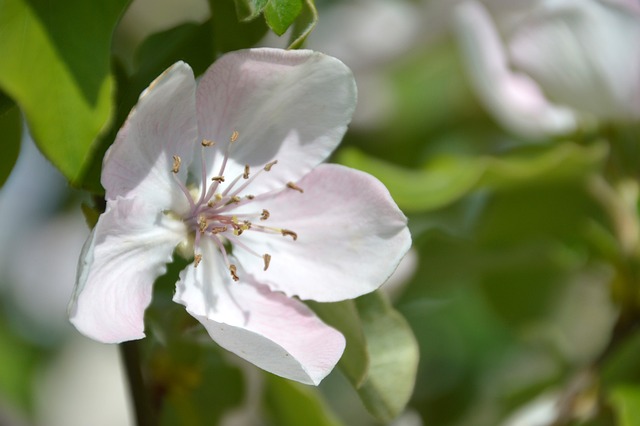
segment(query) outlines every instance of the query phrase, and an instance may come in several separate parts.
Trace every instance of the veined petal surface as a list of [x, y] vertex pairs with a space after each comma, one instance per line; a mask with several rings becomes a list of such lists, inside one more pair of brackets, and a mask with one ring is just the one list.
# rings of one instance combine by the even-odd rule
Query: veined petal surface
[[142, 93], [136, 106], [119, 132], [115, 141], [107, 153], [103, 164], [102, 183], [106, 190], [106, 199], [112, 200], [118, 197], [139, 197], [147, 202], [165, 209], [171, 208], [175, 212], [182, 212], [189, 206], [174, 179], [172, 171], [175, 155], [180, 157], [182, 164], [178, 177], [184, 182], [186, 179], [187, 169], [191, 161], [197, 139], [197, 131], [195, 101], [195, 92], [196, 86], [192, 70], [186, 63], [178, 62], [162, 74]]
[[238, 273], [244, 278], [238, 282], [232, 281], [227, 268], [213, 243], [209, 240], [204, 240], [201, 247], [204, 260], [197, 266], [189, 265], [181, 274], [173, 300], [184, 305], [189, 313], [204, 326], [209, 334], [219, 345], [258, 366], [277, 375], [304, 383], [317, 385], [335, 366], [344, 350], [345, 340], [339, 332], [323, 323], [312, 311], [299, 301], [271, 291], [267, 287], [252, 280], [239, 268]]
[[118, 199], [108, 202], [106, 213], [102, 214], [90, 237], [85, 244], [79, 263], [76, 287], [69, 309], [70, 319], [77, 329], [87, 336], [104, 343], [117, 343], [144, 337], [144, 311], [151, 301], [152, 287], [155, 279], [166, 272], [166, 263], [171, 261], [174, 248], [186, 237], [186, 230], [182, 222], [169, 218], [153, 206], [136, 199]]
[[411, 241], [406, 218], [399, 209], [382, 183], [366, 173], [335, 164], [322, 164], [297, 183], [304, 193], [289, 189], [258, 198], [255, 204], [271, 212], [265, 225], [292, 230], [297, 234], [297, 240], [285, 236], [249, 231], [239, 237], [247, 246], [261, 254], [266, 253], [271, 255], [270, 265], [265, 272], [262, 262], [253, 255], [239, 247], [234, 253], [244, 268], [259, 282], [267, 284], [273, 291], [281, 291], [287, 295], [324, 302], [338, 301], [357, 297], [377, 289], [393, 272], [404, 255], [410, 249]]
[[282, 188], [288, 181], [296, 181], [329, 156], [339, 143], [346, 130], [356, 105], [356, 86], [351, 72], [340, 60], [315, 52], [306, 50], [292, 51], [264, 48], [239, 51], [224, 55], [212, 65], [199, 82], [197, 92], [198, 126], [201, 138], [216, 142], [217, 149], [207, 151], [210, 176], [217, 174], [231, 136], [237, 131], [237, 140], [231, 147], [225, 174], [232, 178], [242, 173], [246, 164], [256, 171], [273, 160], [278, 160], [278, 165], [273, 168], [268, 179], [259, 179], [252, 183], [250, 190], [255, 195]]

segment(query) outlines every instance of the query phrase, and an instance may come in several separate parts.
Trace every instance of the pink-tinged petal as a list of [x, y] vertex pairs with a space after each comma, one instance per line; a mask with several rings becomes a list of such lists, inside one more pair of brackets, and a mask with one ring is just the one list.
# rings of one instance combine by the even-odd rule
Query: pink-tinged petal
[[242, 269], [238, 269], [238, 274], [244, 277], [240, 282], [233, 282], [220, 256], [210, 240], [204, 240], [202, 246], [203, 261], [196, 267], [190, 265], [181, 274], [173, 300], [184, 305], [189, 313], [202, 323], [212, 338], [221, 346], [263, 369], [277, 375], [304, 383], [317, 385], [336, 365], [345, 348], [345, 339], [339, 332], [323, 323], [312, 311], [299, 301], [288, 298], [283, 294], [271, 292], [267, 287], [250, 279]]
[[[354, 298], [377, 289], [394, 271], [412, 243], [406, 219], [382, 183], [366, 173], [338, 165], [325, 164], [317, 167], [297, 184], [305, 193], [288, 188], [278, 193], [256, 198], [250, 207], [269, 210], [270, 216], [266, 221], [255, 221], [255, 228], [245, 232], [237, 239], [259, 254], [267, 253], [271, 255], [270, 265], [265, 272], [262, 259], [239, 247], [234, 247], [234, 254], [246, 269], [257, 281], [267, 284], [273, 291], [281, 291], [288, 295], [324, 302], [330, 302]], [[298, 235], [296, 240], [288, 236], [264, 233], [254, 230], [259, 225], [281, 228], [293, 231]]]
[[264, 48], [240, 51], [227, 54], [216, 61], [200, 80], [197, 91], [198, 124], [201, 137], [215, 141], [218, 148], [208, 150], [215, 159], [209, 158], [210, 175], [216, 175], [230, 137], [237, 130], [237, 140], [232, 146], [225, 174], [229, 179], [241, 174], [246, 164], [256, 171], [273, 160], [278, 160], [277, 166], [273, 167], [268, 179], [256, 179], [248, 189], [254, 195], [281, 188], [286, 182], [298, 180], [326, 158], [335, 149], [345, 132], [356, 105], [356, 87], [351, 71], [339, 60], [319, 53], [306, 50], [289, 51]]
[[197, 138], [197, 131], [195, 101], [195, 81], [191, 68], [183, 62], [178, 62], [156, 79], [142, 94], [136, 106], [119, 132], [115, 141], [107, 153], [103, 164], [102, 183], [106, 190], [106, 199], [112, 200], [118, 197], [139, 197], [149, 203], [178, 212], [184, 210], [188, 204], [186, 198], [175, 183], [172, 171], [175, 154], [182, 159], [179, 178], [185, 180], [188, 166], [191, 161]]
[[576, 116], [572, 110], [553, 104], [548, 101], [535, 81], [525, 74], [516, 72], [511, 70], [507, 59], [504, 45], [486, 9], [478, 1], [468, 1], [455, 8], [456, 28], [459, 42], [467, 68], [470, 80], [480, 99], [487, 108], [504, 127], [525, 137], [536, 138], [571, 132], [577, 127]]
[[520, 24], [510, 37], [509, 51], [515, 65], [529, 74], [556, 100], [581, 111], [590, 113], [601, 119], [628, 120], [640, 118], [640, 12], [640, 3], [636, 2], [635, 8], [624, 2], [612, 2], [589, 0], [566, 0], [547, 3], [531, 12]]
[[79, 261], [76, 287], [69, 309], [70, 320], [80, 332], [93, 339], [107, 343], [115, 343], [144, 337], [144, 311], [151, 301], [152, 286], [156, 278], [166, 271], [166, 263], [171, 261], [174, 248], [186, 237], [186, 230], [182, 222], [169, 218], [157, 209], [136, 199], [117, 199], [108, 202], [106, 211], [100, 218], [90, 237], [85, 244]]

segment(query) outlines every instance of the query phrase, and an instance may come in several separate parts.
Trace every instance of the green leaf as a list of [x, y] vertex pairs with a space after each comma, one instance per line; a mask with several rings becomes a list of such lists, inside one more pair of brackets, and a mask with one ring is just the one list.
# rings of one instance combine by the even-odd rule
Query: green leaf
[[1, 188], [11, 172], [19, 154], [21, 137], [21, 118], [19, 109], [15, 106], [4, 113], [0, 113], [0, 136], [1, 134], [0, 145], [1, 149], [0, 154], [0, 186]]
[[209, 3], [212, 15], [212, 21], [214, 36], [214, 43], [217, 53], [221, 53], [246, 48], [255, 44], [261, 39], [268, 30], [267, 26], [263, 20], [254, 20], [250, 22], [246, 22], [246, 18], [243, 22], [239, 21], [237, 12], [233, 3], [228, 0], [209, 0]]
[[412, 393], [416, 375], [419, 357], [418, 345], [413, 333], [405, 319], [394, 309], [386, 298], [379, 291], [357, 298], [355, 303], [361, 318], [370, 357], [370, 366], [368, 374], [365, 380], [357, 390], [360, 397], [368, 411], [382, 421], [388, 422], [400, 414], [406, 405]]
[[631, 385], [619, 385], [612, 390], [610, 394], [610, 401], [618, 420], [620, 426], [640, 426], [640, 387]]
[[267, 4], [269, 0], [235, 0], [236, 8], [236, 12], [238, 19], [242, 22], [249, 21], [255, 19], [263, 10]]
[[77, 183], [90, 162], [93, 142], [107, 126], [112, 113], [112, 103], [111, 98], [114, 86], [109, 64], [111, 34], [114, 26], [128, 0], [91, 1], [71, 0], [63, 2], [51, 2], [47, 0], [2, 0], [0, 4], [0, 27], [2, 31], [0, 38], [0, 88], [20, 105], [26, 117], [36, 144], [73, 184]]
[[567, 142], [549, 147], [536, 148], [531, 152], [518, 153], [500, 157], [481, 156], [473, 157], [458, 157], [447, 155], [436, 156], [420, 169], [404, 168], [367, 155], [353, 148], [341, 150], [338, 154], [337, 160], [342, 164], [365, 171], [375, 176], [385, 184], [400, 207], [407, 212], [421, 212], [433, 210], [443, 207], [459, 199], [475, 189], [484, 188], [502, 190], [533, 182], [537, 183], [564, 180], [584, 177], [601, 165], [609, 151], [605, 143], [599, 143], [588, 146]]
[[127, 73], [121, 63], [117, 61], [114, 66], [118, 89], [116, 96], [118, 108], [110, 132], [103, 135], [96, 150], [92, 164], [82, 182], [83, 187], [96, 193], [101, 193], [103, 190], [100, 184], [101, 165], [104, 154], [115, 138], [116, 134], [137, 101], [140, 93], [159, 75], [178, 60], [182, 60], [188, 63], [193, 69], [196, 75], [202, 73], [214, 61], [215, 53], [211, 21], [200, 24], [188, 23], [151, 35], [138, 47], [133, 60], [134, 69], [131, 75]]
[[307, 386], [272, 375], [267, 375], [265, 393], [266, 405], [272, 420], [271, 424], [282, 426], [337, 426], [342, 425], [325, 404], [316, 388]]
[[303, 0], [270, 0], [264, 9], [264, 13], [265, 19], [269, 27], [279, 36], [285, 33], [288, 28], [292, 25], [295, 20], [302, 11], [303, 5]]
[[578, 177], [583, 177], [601, 165], [608, 153], [608, 146], [605, 142], [584, 146], [569, 142], [565, 142], [546, 149], [503, 157], [489, 157], [480, 159], [487, 164], [487, 171], [481, 183], [482, 186], [504, 189], [535, 181], [539, 183], [568, 180]]
[[318, 21], [318, 14], [313, 0], [304, 0], [302, 11], [294, 22], [293, 26], [293, 30], [291, 33], [289, 49], [296, 49], [302, 47], [306, 39], [315, 27]]
[[346, 340], [346, 346], [345, 351], [338, 364], [341, 369], [355, 388], [360, 387], [367, 375], [369, 368], [369, 359], [364, 332], [354, 301], [348, 300], [335, 303], [321, 303], [310, 301], [305, 301], [324, 322], [340, 331], [344, 336]]
[[11, 99], [2, 92], [0, 90], [0, 116], [9, 111], [15, 104], [12, 99]]
[[476, 187], [485, 171], [485, 164], [462, 158], [442, 158], [432, 161], [425, 170], [416, 170], [400, 167], [369, 156], [355, 149], [343, 149], [338, 154], [337, 161], [345, 165], [370, 173], [382, 181], [388, 188], [397, 204], [406, 212], [424, 211], [433, 210], [444, 206], [460, 198]]

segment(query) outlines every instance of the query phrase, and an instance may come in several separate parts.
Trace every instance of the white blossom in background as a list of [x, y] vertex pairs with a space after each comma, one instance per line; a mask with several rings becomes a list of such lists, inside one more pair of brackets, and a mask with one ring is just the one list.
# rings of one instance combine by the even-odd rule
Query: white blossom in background
[[318, 384], [334, 367], [345, 348], [344, 336], [324, 323], [297, 298], [328, 302], [353, 298], [377, 289], [393, 272], [412, 243], [405, 219], [382, 184], [370, 175], [338, 165], [321, 164], [339, 144], [356, 105], [356, 86], [349, 68], [334, 58], [308, 50], [254, 49], [227, 54], [214, 63], [196, 85], [191, 67], [179, 61], [146, 89], [104, 158], [101, 182], [106, 191], [107, 206], [84, 247], [79, 266], [77, 288], [69, 310], [72, 323], [84, 334], [99, 341], [113, 343], [144, 337], [144, 312], [151, 300], [153, 281], [165, 272], [175, 249], [194, 261], [181, 272], [174, 299], [202, 324], [216, 343], [268, 371], [303, 383]]
[[307, 44], [311, 48], [339, 58], [353, 70], [359, 87], [359, 101], [353, 119], [353, 125], [360, 127], [374, 127], [383, 124], [391, 117], [397, 101], [385, 73], [388, 67], [422, 41], [422, 34], [427, 26], [423, 25], [425, 17], [414, 2], [403, 0], [357, 0], [353, 1], [332, 3], [320, 11], [321, 17], [316, 28], [310, 35]]
[[557, 419], [559, 414], [559, 395], [553, 391], [542, 395], [536, 398], [530, 402], [514, 411], [500, 426], [552, 426]]
[[488, 0], [483, 3], [471, 0], [460, 4], [455, 10], [455, 22], [459, 42], [470, 79], [481, 101], [504, 127], [526, 137], [535, 138], [570, 133], [583, 126], [589, 126], [598, 121], [628, 122], [640, 119], [640, 4], [635, 0], [543, 0], [527, 2], [508, 2], [504, 0]]

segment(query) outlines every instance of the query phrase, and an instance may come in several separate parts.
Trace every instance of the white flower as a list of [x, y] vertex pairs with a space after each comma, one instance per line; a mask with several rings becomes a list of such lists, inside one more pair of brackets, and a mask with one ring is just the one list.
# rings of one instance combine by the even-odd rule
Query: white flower
[[292, 296], [324, 302], [353, 298], [378, 288], [393, 271], [411, 244], [405, 219], [382, 184], [367, 174], [337, 165], [318, 165], [333, 151], [341, 139], [355, 107], [356, 89], [350, 70], [336, 59], [315, 52], [256, 49], [226, 54], [210, 67], [197, 86], [191, 68], [179, 61], [146, 89], [103, 161], [102, 183], [106, 190], [107, 207], [84, 248], [79, 267], [77, 287], [70, 311], [72, 323], [84, 334], [102, 342], [117, 342], [144, 337], [143, 313], [150, 302], [153, 281], [164, 272], [176, 246], [195, 260], [181, 273], [174, 300], [184, 305], [218, 344], [270, 372], [306, 383], [318, 384], [338, 362], [345, 345], [343, 335], [321, 322], [306, 306]]
[[542, 0], [514, 3], [503, 0], [486, 0], [487, 7], [476, 1], [467, 1], [456, 8], [456, 21], [459, 39], [470, 78], [480, 98], [503, 126], [519, 134], [533, 138], [575, 131], [582, 124], [596, 120], [615, 121], [631, 121], [640, 119], [640, 5], [634, 0]]

